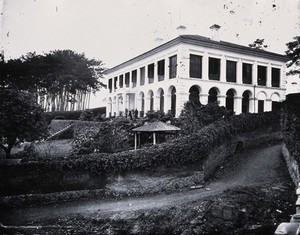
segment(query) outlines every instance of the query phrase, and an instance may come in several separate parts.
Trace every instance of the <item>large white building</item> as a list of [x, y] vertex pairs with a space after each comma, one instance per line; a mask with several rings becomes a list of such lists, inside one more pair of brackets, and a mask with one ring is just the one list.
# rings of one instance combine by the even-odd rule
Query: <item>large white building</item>
[[286, 65], [287, 58], [282, 55], [218, 40], [218, 36], [210, 38], [194, 35], [182, 35], [174, 39], [110, 69], [105, 73], [108, 80], [108, 91], [106, 115], [111, 116], [125, 115], [125, 110], [138, 110], [141, 117], [148, 111], [162, 110], [166, 113], [170, 112], [176, 116], [179, 116], [185, 102], [199, 100], [203, 105], [217, 100], [220, 106], [224, 106], [236, 114], [244, 112], [258, 112], [269, 111], [280, 108], [280, 103], [285, 97], [285, 90], [284, 86]]

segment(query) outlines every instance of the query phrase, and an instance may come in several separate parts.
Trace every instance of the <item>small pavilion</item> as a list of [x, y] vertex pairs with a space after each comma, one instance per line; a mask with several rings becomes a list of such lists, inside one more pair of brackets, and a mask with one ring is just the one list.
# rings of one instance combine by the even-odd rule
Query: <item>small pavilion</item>
[[135, 132], [135, 148], [136, 150], [139, 144], [140, 147], [140, 134], [141, 132], [152, 133], [153, 135], [153, 145], [156, 145], [156, 134], [159, 133], [163, 133], [168, 134], [172, 133], [173, 134], [178, 132], [179, 130], [180, 132], [180, 128], [177, 127], [160, 121], [156, 121], [154, 122], [146, 123], [142, 126], [133, 129], [131, 130]]

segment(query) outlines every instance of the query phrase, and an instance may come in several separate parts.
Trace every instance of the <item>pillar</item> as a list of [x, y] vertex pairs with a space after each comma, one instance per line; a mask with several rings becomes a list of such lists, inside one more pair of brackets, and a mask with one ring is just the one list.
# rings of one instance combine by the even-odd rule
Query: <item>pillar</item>
[[239, 84], [240, 84], [244, 83], [242, 81], [242, 74], [243, 76], [242, 71], [242, 61], [240, 58], [237, 63], [237, 81], [235, 81]]
[[266, 85], [267, 87], [271, 87], [272, 76], [271, 73], [271, 65], [272, 64], [268, 63], [267, 68], [267, 78]]
[[220, 77], [220, 81], [222, 82], [226, 82], [226, 59], [224, 55], [221, 57], [221, 62], [220, 67], [221, 65], [220, 72], [221, 72]]
[[165, 57], [165, 75], [164, 80], [168, 80], [169, 78], [169, 58], [167, 57]]
[[206, 94], [199, 94], [200, 102], [203, 106], [204, 105], [208, 104], [208, 96], [210, 95]]
[[156, 145], [156, 134], [157, 133], [153, 132], [153, 145]]
[[258, 65], [257, 67], [257, 61], [254, 61], [253, 66], [252, 64], [253, 68], [252, 81], [252, 85], [255, 85], [255, 87], [258, 83], [257, 77], [259, 77], [257, 75], [258, 71], [257, 73], [258, 67], [257, 69]]
[[236, 115], [238, 115], [242, 113], [242, 97], [234, 97], [234, 111]]
[[255, 113], [256, 106], [255, 101], [256, 100], [252, 97], [253, 98], [249, 98], [249, 113]]
[[158, 81], [158, 61], [155, 61], [154, 64], [154, 76], [153, 83], [157, 83]]
[[218, 96], [218, 101], [220, 108], [222, 106], [226, 107], [226, 96], [222, 95], [218, 95], [217, 98]]
[[272, 100], [270, 99], [266, 99], [265, 102], [264, 108], [264, 112], [267, 112], [272, 111]]
[[135, 132], [135, 151], [137, 148], [137, 132]]
[[208, 64], [209, 63], [208, 54], [209, 53], [205, 52], [202, 59], [203, 60], [202, 63], [202, 71], [203, 75], [202, 78], [203, 80], [207, 80], [209, 79], [209, 75]]

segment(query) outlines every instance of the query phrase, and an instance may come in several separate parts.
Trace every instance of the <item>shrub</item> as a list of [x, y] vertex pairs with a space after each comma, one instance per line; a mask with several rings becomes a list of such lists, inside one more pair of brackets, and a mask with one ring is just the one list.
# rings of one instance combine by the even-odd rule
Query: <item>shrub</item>
[[86, 154], [95, 152], [106, 153], [112, 153], [127, 150], [133, 145], [133, 134], [130, 130], [135, 127], [129, 120], [122, 118], [117, 118], [102, 122], [96, 129], [94, 126], [86, 128], [76, 132], [75, 139], [73, 142], [73, 154]]
[[79, 120], [84, 121], [92, 121], [94, 119], [94, 115], [92, 110], [90, 110], [86, 109], [88, 110], [83, 110], [80, 115]]
[[[162, 144], [136, 150], [137, 151], [126, 151], [109, 154], [103, 153], [95, 153], [83, 155], [74, 155], [68, 159], [59, 158], [47, 159], [38, 159], [39, 162], [45, 165], [59, 169], [75, 169], [88, 170], [96, 174], [113, 173], [120, 173], [135, 170], [146, 170], [161, 166], [183, 165], [184, 164], [196, 162], [206, 158], [213, 149], [224, 141], [232, 139], [236, 134], [244, 132], [251, 131], [264, 126], [268, 126], [273, 123], [279, 123], [280, 114], [276, 113], [262, 113], [260, 114], [245, 114], [231, 117], [228, 121], [220, 120], [206, 126], [190, 135], [187, 135]], [[125, 119], [116, 120], [121, 123], [127, 123]]]
[[292, 94], [288, 95], [286, 100], [283, 105], [284, 110], [281, 121], [281, 126], [285, 143], [291, 155], [293, 155], [298, 162], [299, 164], [300, 160], [300, 111], [299, 102], [300, 94]]
[[181, 129], [181, 133], [184, 134], [191, 134], [196, 132], [203, 127], [213, 122], [224, 118], [228, 116], [229, 112], [224, 107], [220, 107], [217, 103], [210, 103], [206, 105], [201, 105], [199, 101], [199, 103], [190, 102], [186, 102], [177, 122], [177, 124]]

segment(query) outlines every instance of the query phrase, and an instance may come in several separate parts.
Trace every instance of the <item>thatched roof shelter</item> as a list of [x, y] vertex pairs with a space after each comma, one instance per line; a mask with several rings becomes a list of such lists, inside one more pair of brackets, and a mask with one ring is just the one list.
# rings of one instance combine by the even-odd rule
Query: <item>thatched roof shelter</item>
[[[146, 123], [142, 126], [133, 129], [131, 130], [135, 132], [135, 149], [137, 149], [138, 142], [137, 133], [139, 134], [141, 132], [146, 132], [153, 133], [153, 143], [155, 146], [156, 142], [156, 133], [172, 133], [180, 131], [180, 128], [177, 127], [160, 121], [156, 121], [154, 122]], [[139, 139], [140, 141], [140, 138]]]

